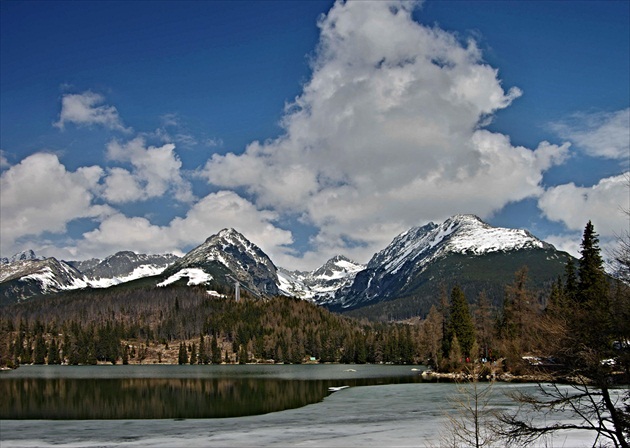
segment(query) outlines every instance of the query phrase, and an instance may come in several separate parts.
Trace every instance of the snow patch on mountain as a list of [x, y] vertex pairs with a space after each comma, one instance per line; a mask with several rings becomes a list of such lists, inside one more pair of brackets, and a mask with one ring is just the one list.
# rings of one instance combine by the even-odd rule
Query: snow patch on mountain
[[[231, 275], [235, 278], [247, 289], [255, 295], [272, 296], [279, 294], [277, 283], [278, 276], [276, 267], [266, 254], [257, 246], [234, 229], [225, 229], [210, 237], [202, 244], [191, 251], [168, 268], [162, 275], [168, 276], [176, 274], [180, 270], [190, 268], [200, 269], [207, 274], [212, 275], [217, 281], [232, 284], [231, 280], [227, 280], [227, 275]], [[214, 273], [222, 278], [217, 278]]]
[[487, 224], [474, 215], [456, 215], [438, 225], [433, 223], [420, 227], [415, 227], [396, 237], [388, 247], [375, 255], [367, 266], [373, 268], [377, 267], [391, 274], [396, 274], [411, 259], [415, 260], [422, 259], [422, 265], [426, 265], [442, 255], [449, 253], [457, 253], [479, 255], [495, 252], [504, 252], [529, 248], [547, 248], [552, 246], [538, 239], [525, 230], [493, 227]]
[[329, 260], [319, 268], [311, 272], [305, 271], [289, 271], [280, 267], [278, 273], [278, 286], [280, 291], [286, 295], [313, 301], [318, 304], [322, 304], [332, 300], [339, 289], [349, 286], [352, 282], [357, 273], [365, 269], [365, 266], [355, 262], [343, 256], [339, 255]]
[[87, 279], [86, 281], [89, 287], [96, 288], [106, 288], [142, 278], [159, 275], [166, 269], [166, 266], [148, 265], [140, 265], [127, 275], [111, 277], [112, 278], [105, 278]]
[[208, 282], [214, 278], [205, 272], [201, 269], [197, 268], [187, 268], [181, 270], [174, 274], [170, 276], [165, 280], [157, 284], [158, 287], [163, 287], [168, 285], [174, 283], [183, 278], [188, 278], [187, 286], [192, 286], [197, 285], [204, 284]]
[[481, 256], [487, 254], [501, 252], [505, 253], [527, 249], [556, 249], [549, 244], [538, 239], [525, 230], [492, 227], [474, 215], [456, 215], [439, 224], [429, 223], [420, 227], [414, 227], [394, 238], [390, 245], [373, 256], [366, 269], [356, 275], [353, 284], [346, 288], [340, 289], [328, 305], [346, 308], [357, 306], [375, 300], [385, 300], [401, 292], [433, 263], [452, 254], [464, 254], [472, 256]]

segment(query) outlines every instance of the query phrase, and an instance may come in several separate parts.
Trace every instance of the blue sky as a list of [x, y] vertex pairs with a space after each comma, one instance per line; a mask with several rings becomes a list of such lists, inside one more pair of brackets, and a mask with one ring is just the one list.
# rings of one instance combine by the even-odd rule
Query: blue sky
[[364, 263], [401, 231], [459, 213], [475, 213], [492, 225], [523, 228], [576, 255], [584, 223], [592, 219], [606, 248], [628, 228], [628, 217], [619, 210], [630, 208], [628, 178], [630, 151], [630, 2], [479, 2], [475, 1], [377, 2], [286, 1], [226, 2], [29, 2], [1, 1], [0, 116], [0, 252], [3, 257], [31, 247], [40, 255], [69, 259], [103, 257], [125, 248], [146, 253], [185, 252], [224, 227], [234, 227], [263, 248], [279, 266], [312, 269], [340, 252]]

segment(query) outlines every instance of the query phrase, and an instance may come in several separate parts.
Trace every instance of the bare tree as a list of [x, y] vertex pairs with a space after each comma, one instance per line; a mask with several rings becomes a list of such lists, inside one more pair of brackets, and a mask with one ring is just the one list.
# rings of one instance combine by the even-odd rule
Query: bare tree
[[[548, 385], [538, 384], [538, 394], [518, 392], [511, 394], [514, 400], [528, 409], [524, 413], [522, 409], [513, 413], [501, 413], [498, 418], [500, 424], [495, 427], [496, 431], [508, 446], [529, 446], [544, 437], [563, 431], [585, 431], [594, 434], [593, 447], [600, 446], [628, 447], [627, 434], [629, 426], [628, 413], [620, 410], [627, 405], [628, 396], [622, 392], [611, 394], [610, 389], [601, 389], [593, 386], [584, 378], [576, 378], [575, 383], [565, 386], [554, 383]], [[539, 423], [544, 420], [544, 424]]]
[[482, 365], [476, 364], [471, 369], [467, 369], [467, 380], [457, 384], [457, 393], [448, 399], [455, 408], [455, 412], [447, 414], [448, 424], [440, 433], [440, 448], [474, 447], [478, 448], [498, 446], [499, 438], [495, 428], [496, 412], [491, 404], [494, 382], [490, 381], [482, 385], [479, 380], [483, 370]]

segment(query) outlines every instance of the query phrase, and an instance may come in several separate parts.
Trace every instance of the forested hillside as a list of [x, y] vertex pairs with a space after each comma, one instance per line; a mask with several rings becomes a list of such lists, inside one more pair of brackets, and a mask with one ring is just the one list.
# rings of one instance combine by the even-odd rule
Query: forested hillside
[[3, 365], [16, 366], [22, 363], [42, 363], [94, 364], [100, 362], [123, 363], [142, 363], [165, 362], [171, 363], [270, 362], [379, 362], [410, 363], [419, 361], [418, 329], [409, 325], [366, 323], [340, 316], [302, 300], [280, 297], [264, 301], [250, 297], [245, 292], [239, 302], [227, 291], [216, 285], [221, 296], [208, 295], [206, 289], [175, 286], [164, 288], [132, 287], [128, 285], [101, 291], [77, 292], [5, 307], [1, 324], [0, 361]]

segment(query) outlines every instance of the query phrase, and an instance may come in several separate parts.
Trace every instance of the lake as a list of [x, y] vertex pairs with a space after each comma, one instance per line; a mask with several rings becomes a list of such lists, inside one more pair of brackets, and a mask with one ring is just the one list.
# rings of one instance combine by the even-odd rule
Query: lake
[[0, 396], [5, 398], [0, 403], [0, 419], [153, 419], [176, 418], [224, 418], [261, 414], [295, 408], [322, 401], [330, 393], [329, 388], [422, 382], [419, 372], [407, 366], [363, 365], [359, 366], [333, 365], [132, 365], [126, 366], [26, 366], [0, 375]]
[[[448, 426], [448, 416], [460, 412], [453, 399], [458, 392], [456, 383], [425, 383], [411, 366], [353, 365], [153, 366], [108, 366], [80, 367], [58, 366], [26, 366], [14, 371], [0, 374], [0, 443], [1, 447], [128, 447], [151, 446], [163, 447], [250, 446], [361, 446], [366, 447], [399, 446], [437, 446], [441, 431]], [[534, 384], [504, 384], [494, 384], [492, 407], [501, 410], [513, 409], [515, 405], [505, 394], [516, 389], [536, 389]], [[541, 445], [560, 447], [588, 446], [593, 440], [579, 433], [561, 435]], [[331, 393], [329, 387], [351, 386]]]

